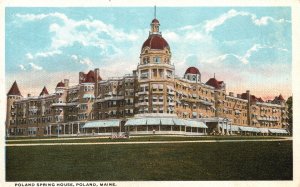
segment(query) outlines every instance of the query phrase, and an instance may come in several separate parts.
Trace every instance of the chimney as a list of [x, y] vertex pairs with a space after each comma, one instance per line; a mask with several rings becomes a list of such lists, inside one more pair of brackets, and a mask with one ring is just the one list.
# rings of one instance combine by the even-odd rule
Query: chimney
[[64, 83], [66, 88], [70, 87], [69, 86], [69, 79], [64, 79]]
[[252, 125], [251, 116], [251, 98], [250, 91], [248, 90], [247, 91], [246, 90], [248, 103], [247, 108], [247, 115], [248, 125], [251, 126]]
[[95, 89], [94, 90], [95, 94], [94, 92], [95, 96], [96, 97], [97, 97], [99, 93], [98, 92], [98, 85], [100, 80], [99, 79], [100, 73], [99, 68], [95, 68], [94, 71], [95, 78], [94, 76], [95, 80]]
[[229, 92], [229, 96], [234, 97], [234, 93], [233, 92]]
[[132, 71], [133, 75], [133, 76], [137, 76], [137, 71], [135, 70]]
[[32, 96], [31, 95], [29, 92], [27, 95], [28, 98]]
[[79, 72], [79, 84], [80, 84], [84, 81], [85, 77], [83, 72]]
[[241, 98], [241, 94], [237, 94], [237, 98]]

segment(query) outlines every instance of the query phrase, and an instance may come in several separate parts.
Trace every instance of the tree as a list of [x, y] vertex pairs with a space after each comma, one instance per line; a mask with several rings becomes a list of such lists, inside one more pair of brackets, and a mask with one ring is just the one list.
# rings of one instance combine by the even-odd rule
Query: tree
[[291, 95], [286, 102], [288, 106], [288, 119], [289, 117], [288, 122], [289, 124], [288, 129], [292, 135], [293, 131], [293, 100]]

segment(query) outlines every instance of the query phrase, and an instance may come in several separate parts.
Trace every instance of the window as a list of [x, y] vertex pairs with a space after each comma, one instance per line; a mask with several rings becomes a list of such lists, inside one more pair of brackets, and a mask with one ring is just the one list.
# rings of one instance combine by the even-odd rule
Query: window
[[161, 62], [161, 58], [159, 57], [154, 57], [153, 60], [155, 63], [160, 63]]

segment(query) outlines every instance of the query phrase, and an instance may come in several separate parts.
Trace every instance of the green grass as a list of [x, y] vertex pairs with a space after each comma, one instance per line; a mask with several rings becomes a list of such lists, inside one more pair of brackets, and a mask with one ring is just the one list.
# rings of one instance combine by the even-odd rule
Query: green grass
[[161, 180], [165, 181], [172, 180], [292, 180], [293, 176], [292, 171], [293, 167], [292, 156], [292, 141], [285, 141], [283, 142], [245, 142], [223, 143], [194, 143], [172, 144], [145, 144], [123, 145], [94, 145], [60, 146], [43, 146], [21, 147], [6, 147], [6, 181], [65, 181], [69, 180], [74, 181], [114, 181]]
[[[72, 139], [58, 138], [50, 140], [40, 139], [41, 140], [31, 139], [18, 139], [18, 141], [8, 141], [5, 143], [10, 144], [22, 144], [43, 143], [76, 143], [97, 142], [127, 142], [148, 141], [183, 141], [204, 140], [237, 140], [258, 139], [280, 139], [283, 137], [275, 136], [200, 136], [196, 137], [182, 136], [161, 136], [157, 135], [153, 136], [149, 136], [137, 137], [131, 136], [131, 138], [129, 139], [111, 139], [107, 137], [103, 138], [95, 137], [92, 138], [94, 139], [84, 139], [84, 137], [79, 138], [81, 139], [77, 139], [71, 138]], [[25, 140], [26, 141], [21, 141], [21, 140]]]

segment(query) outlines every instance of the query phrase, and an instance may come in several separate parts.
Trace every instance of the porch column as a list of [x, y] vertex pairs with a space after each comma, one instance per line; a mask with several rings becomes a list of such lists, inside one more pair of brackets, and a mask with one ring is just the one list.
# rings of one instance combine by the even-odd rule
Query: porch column
[[206, 136], [206, 128], [204, 128], [204, 133]]
[[71, 123], [71, 134], [73, 134], [73, 123]]
[[80, 130], [79, 123], [77, 123], [78, 129], [78, 134], [80, 134]]
[[159, 126], [159, 133], [160, 131], [160, 124]]
[[51, 132], [52, 128], [51, 130], [51, 125], [49, 125], [50, 131], [50, 135], [51, 137]]
[[57, 125], [57, 134], [59, 137], [60, 126], [61, 125]]
[[65, 134], [65, 124], [63, 125], [64, 127], [64, 136]]
[[197, 135], [198, 133], [198, 126], [197, 128]]
[[222, 135], [226, 134], [224, 132], [224, 122], [222, 122]]
[[229, 133], [228, 126], [228, 122], [226, 122], [226, 135], [230, 134]]
[[147, 133], [148, 135], [148, 125], [146, 125]]
[[173, 129], [171, 124], [171, 132], [173, 131], [172, 128]]

